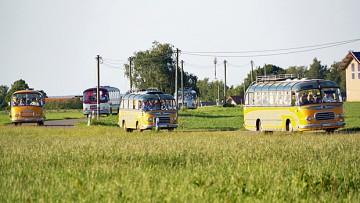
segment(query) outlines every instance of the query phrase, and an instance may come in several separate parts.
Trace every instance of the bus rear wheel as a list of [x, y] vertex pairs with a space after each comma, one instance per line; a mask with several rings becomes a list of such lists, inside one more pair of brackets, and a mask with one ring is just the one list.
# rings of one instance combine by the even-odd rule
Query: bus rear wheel
[[259, 118], [256, 122], [256, 131], [263, 131], [261, 121]]
[[130, 129], [126, 127], [126, 123], [127, 122], [123, 121], [122, 126], [125, 132], [131, 132], [131, 130]]
[[290, 119], [286, 120], [286, 131], [290, 132], [294, 132], [293, 131], [292, 125], [290, 120], [288, 120]]

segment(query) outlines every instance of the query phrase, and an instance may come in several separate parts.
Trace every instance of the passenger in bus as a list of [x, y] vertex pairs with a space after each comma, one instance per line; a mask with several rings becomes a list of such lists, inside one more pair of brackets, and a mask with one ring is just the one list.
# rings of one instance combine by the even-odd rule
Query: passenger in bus
[[307, 95], [305, 94], [303, 94], [300, 98], [300, 105], [308, 104], [309, 103], [307, 99]]
[[150, 110], [149, 106], [149, 102], [146, 100], [143, 101], [142, 110], [146, 111]]
[[25, 103], [25, 99], [21, 99], [19, 103], [19, 106], [25, 106], [26, 104]]
[[335, 102], [334, 98], [333, 98], [332, 94], [326, 93], [325, 91], [325, 94], [323, 98], [323, 102]]
[[37, 99], [33, 98], [32, 99], [32, 100], [30, 104], [30, 105], [35, 106], [39, 106], [39, 103]]
[[312, 104], [316, 102], [315, 101], [312, 94], [308, 94], [307, 98], [307, 102], [308, 104]]
[[321, 99], [320, 95], [314, 95], [314, 102], [317, 103], [321, 103]]
[[156, 110], [156, 107], [153, 100], [149, 100], [149, 105], [148, 103], [149, 110]]
[[18, 106], [19, 104], [19, 99], [15, 97], [13, 97], [13, 106]]

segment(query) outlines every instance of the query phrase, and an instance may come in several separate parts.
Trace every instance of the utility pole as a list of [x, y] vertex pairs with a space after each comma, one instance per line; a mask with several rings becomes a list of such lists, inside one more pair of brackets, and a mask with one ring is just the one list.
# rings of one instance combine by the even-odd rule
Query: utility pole
[[266, 74], [267, 69], [267, 65], [265, 63], [264, 69], [264, 73], [266, 78], [267, 72]]
[[243, 106], [245, 104], [245, 100], [246, 90], [246, 78], [244, 78], [244, 91], [243, 102]]
[[100, 85], [100, 60], [101, 58], [98, 54], [96, 58], [97, 60], [97, 99], [96, 97], [97, 101], [97, 120], [101, 119], [100, 118], [100, 89], [99, 91]]
[[177, 82], [178, 84], [177, 78], [178, 80], [178, 76], [179, 62], [179, 53], [180, 51], [177, 47], [176, 52], [176, 62], [175, 77], [175, 101], [177, 109], [178, 107], [178, 86]]
[[252, 60], [250, 61], [251, 65], [251, 84], [253, 81], [253, 61]]
[[226, 102], [226, 65], [227, 61], [225, 59], [224, 61], [224, 99], [223, 104], [227, 103]]
[[[215, 81], [216, 82], [217, 82], [216, 71], [217, 58], [215, 57], [214, 61], [215, 69], [215, 79], [214, 77]], [[217, 105], [216, 103], [217, 107], [220, 101], [219, 100], [219, 83], [218, 86], [218, 94]]]
[[134, 58], [130, 57], [129, 58], [129, 73], [130, 87], [130, 94], [132, 91], [132, 59]]
[[183, 66], [184, 62], [185, 61], [181, 60], [181, 89], [182, 93], [181, 91], [182, 99], [182, 109], [184, 109], [184, 88], [183, 73]]

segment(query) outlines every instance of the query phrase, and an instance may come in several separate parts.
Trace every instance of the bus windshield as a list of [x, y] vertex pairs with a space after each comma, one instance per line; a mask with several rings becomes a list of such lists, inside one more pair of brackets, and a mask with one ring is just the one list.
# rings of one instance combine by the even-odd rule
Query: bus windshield
[[144, 111], [155, 110], [176, 110], [175, 100], [139, 100], [139, 109], [146, 110]]
[[31, 93], [19, 93], [17, 94], [13, 94], [13, 98], [11, 102], [11, 105], [14, 106], [43, 106], [44, 102], [43, 103], [43, 98], [41, 94]]
[[[96, 103], [97, 101], [97, 90], [95, 89], [89, 89], [91, 90], [86, 90], [83, 94], [83, 102], [86, 103]], [[100, 96], [100, 102], [103, 103], [108, 102], [108, 91], [103, 89], [101, 89], [99, 90]]]
[[297, 101], [298, 105], [305, 105], [312, 104], [325, 103], [342, 102], [342, 100], [341, 93], [339, 88], [324, 88], [320, 89], [316, 89], [302, 90], [298, 92], [297, 93]]

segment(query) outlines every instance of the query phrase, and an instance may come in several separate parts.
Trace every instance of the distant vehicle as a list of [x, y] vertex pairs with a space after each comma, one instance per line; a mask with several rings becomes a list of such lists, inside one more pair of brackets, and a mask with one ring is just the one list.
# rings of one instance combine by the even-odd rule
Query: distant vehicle
[[17, 91], [12, 94], [12, 99], [10, 103], [11, 110], [10, 111], [10, 116], [11, 122], [16, 125], [20, 125], [23, 123], [36, 123], [41, 126], [43, 125], [46, 119], [45, 114], [45, 102], [44, 95], [40, 92], [32, 89], [23, 90]]
[[344, 111], [344, 107], [339, 85], [333, 81], [318, 79], [298, 79], [293, 75], [288, 75], [264, 76], [259, 76], [256, 81], [251, 84], [246, 91], [244, 110], [244, 127], [249, 130], [254, 131], [297, 131], [324, 130], [327, 132], [333, 132], [337, 129], [345, 126]]
[[173, 96], [157, 90], [151, 89], [128, 94], [123, 97], [121, 102], [119, 114], [119, 126], [123, 128], [126, 132], [130, 132], [135, 129], [140, 132], [147, 129], [167, 129], [171, 131], [178, 127], [178, 112], [176, 106], [175, 100]]
[[196, 91], [191, 89], [184, 89], [184, 105], [182, 104], [183, 100], [182, 90], [178, 91], [178, 103], [180, 109], [183, 105], [185, 108], [192, 109], [196, 109], [198, 106], [198, 99]]
[[[104, 114], [108, 115], [113, 114], [118, 114], [120, 104], [121, 96], [120, 91], [118, 88], [107, 86], [100, 86], [99, 90], [100, 98], [99, 105], [100, 103], [100, 114]], [[94, 88], [90, 88], [85, 90], [83, 93], [83, 111], [84, 115], [87, 115], [93, 113], [97, 113], [97, 89], [95, 86]]]

